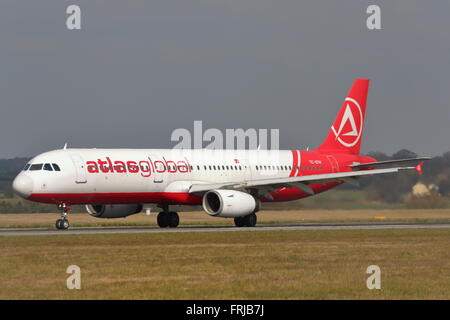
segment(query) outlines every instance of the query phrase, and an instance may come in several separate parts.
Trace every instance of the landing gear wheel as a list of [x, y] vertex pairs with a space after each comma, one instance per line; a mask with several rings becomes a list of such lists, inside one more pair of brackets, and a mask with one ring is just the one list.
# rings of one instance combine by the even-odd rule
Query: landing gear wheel
[[169, 225], [169, 214], [166, 212], [160, 212], [157, 217], [157, 223], [159, 227], [164, 228], [168, 227]]
[[238, 227], [243, 227], [245, 226], [243, 217], [236, 217], [235, 219], [234, 217], [235, 226]]
[[179, 216], [177, 212], [168, 212], [168, 226], [172, 228], [174, 228], [178, 226], [179, 224]]
[[67, 219], [58, 219], [55, 224], [56, 228], [60, 230], [67, 230], [69, 227], [69, 223]]
[[257, 218], [255, 213], [253, 213], [243, 217], [238, 217], [234, 218], [235, 225], [238, 227], [253, 227], [255, 226], [257, 222]]
[[257, 217], [255, 213], [253, 213], [249, 215], [244, 217], [245, 218], [246, 226], [251, 227], [255, 227], [257, 222]]
[[68, 213], [71, 208], [71, 206], [64, 203], [62, 203], [57, 206], [59, 211], [60, 209], [61, 211], [61, 218], [56, 221], [55, 225], [58, 230], [67, 230], [69, 227], [69, 222], [67, 218]]

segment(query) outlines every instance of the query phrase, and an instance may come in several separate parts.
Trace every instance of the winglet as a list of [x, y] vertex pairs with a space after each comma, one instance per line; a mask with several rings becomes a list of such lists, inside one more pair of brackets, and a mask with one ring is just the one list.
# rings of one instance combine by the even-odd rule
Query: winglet
[[423, 161], [419, 163], [415, 168], [416, 171], [421, 175], [423, 172], [422, 167], [424, 163]]

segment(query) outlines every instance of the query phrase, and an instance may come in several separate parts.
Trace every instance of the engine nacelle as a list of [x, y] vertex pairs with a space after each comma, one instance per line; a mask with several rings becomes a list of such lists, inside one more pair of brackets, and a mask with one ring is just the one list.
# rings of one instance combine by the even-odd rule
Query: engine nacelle
[[204, 194], [202, 204], [203, 204], [203, 208], [209, 215], [218, 217], [231, 218], [245, 216], [254, 212], [257, 207], [257, 203], [254, 197], [247, 193], [233, 190], [211, 190]]
[[86, 209], [91, 216], [98, 218], [121, 218], [141, 212], [143, 207], [142, 204], [100, 204], [98, 205], [86, 205]]

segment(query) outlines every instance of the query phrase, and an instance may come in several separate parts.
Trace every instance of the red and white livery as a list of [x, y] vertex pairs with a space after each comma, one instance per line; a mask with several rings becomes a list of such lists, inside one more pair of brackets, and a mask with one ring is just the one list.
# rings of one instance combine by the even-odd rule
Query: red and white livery
[[114, 218], [123, 217], [140, 212], [144, 205], [155, 204], [162, 209], [158, 216], [159, 227], [176, 227], [179, 223], [178, 213], [169, 210], [170, 205], [201, 205], [210, 216], [234, 218], [236, 226], [255, 226], [256, 214], [263, 202], [288, 201], [299, 199], [323, 192], [343, 183], [358, 184], [358, 179], [363, 176], [398, 172], [402, 170], [415, 169], [420, 172], [424, 158], [419, 158], [378, 162], [373, 158], [359, 154], [363, 130], [369, 79], [356, 79], [324, 141], [316, 150], [220, 150], [198, 149], [189, 150], [171, 149], [72, 149], [66, 148], [43, 153], [33, 158], [13, 181], [13, 189], [22, 197], [31, 201], [57, 204], [63, 215], [55, 222], [58, 229], [68, 229], [67, 213], [71, 205], [85, 204], [90, 215], [100, 218]]

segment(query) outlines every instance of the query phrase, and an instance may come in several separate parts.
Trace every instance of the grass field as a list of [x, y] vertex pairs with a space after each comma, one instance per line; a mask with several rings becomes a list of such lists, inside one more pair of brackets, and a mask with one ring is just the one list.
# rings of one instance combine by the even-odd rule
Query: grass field
[[[450, 299], [450, 229], [419, 229], [415, 230], [376, 230], [235, 232], [122, 235], [76, 235], [31, 237], [0, 237], [0, 299], [305, 299]], [[368, 290], [366, 286], [366, 267], [376, 264], [381, 268], [381, 290]], [[70, 290], [66, 288], [66, 267], [74, 264], [81, 268], [81, 290]]]
[[[415, 210], [399, 209], [375, 210], [366, 209], [362, 210], [265, 210], [258, 212], [258, 224], [262, 224], [316, 222], [359, 221], [419, 221], [423, 222], [432, 221], [450, 221], [450, 209], [419, 209]], [[72, 227], [81, 226], [156, 226], [156, 213], [152, 213], [149, 217], [143, 213], [130, 216], [126, 218], [112, 219], [101, 219], [92, 217], [86, 213], [82, 214], [69, 214], [69, 220]], [[55, 222], [60, 216], [56, 213], [44, 213], [40, 214], [0, 214], [0, 228], [23, 227], [53, 227]], [[233, 219], [227, 219], [210, 217], [203, 211], [190, 212], [180, 213], [180, 225], [233, 225]]]

